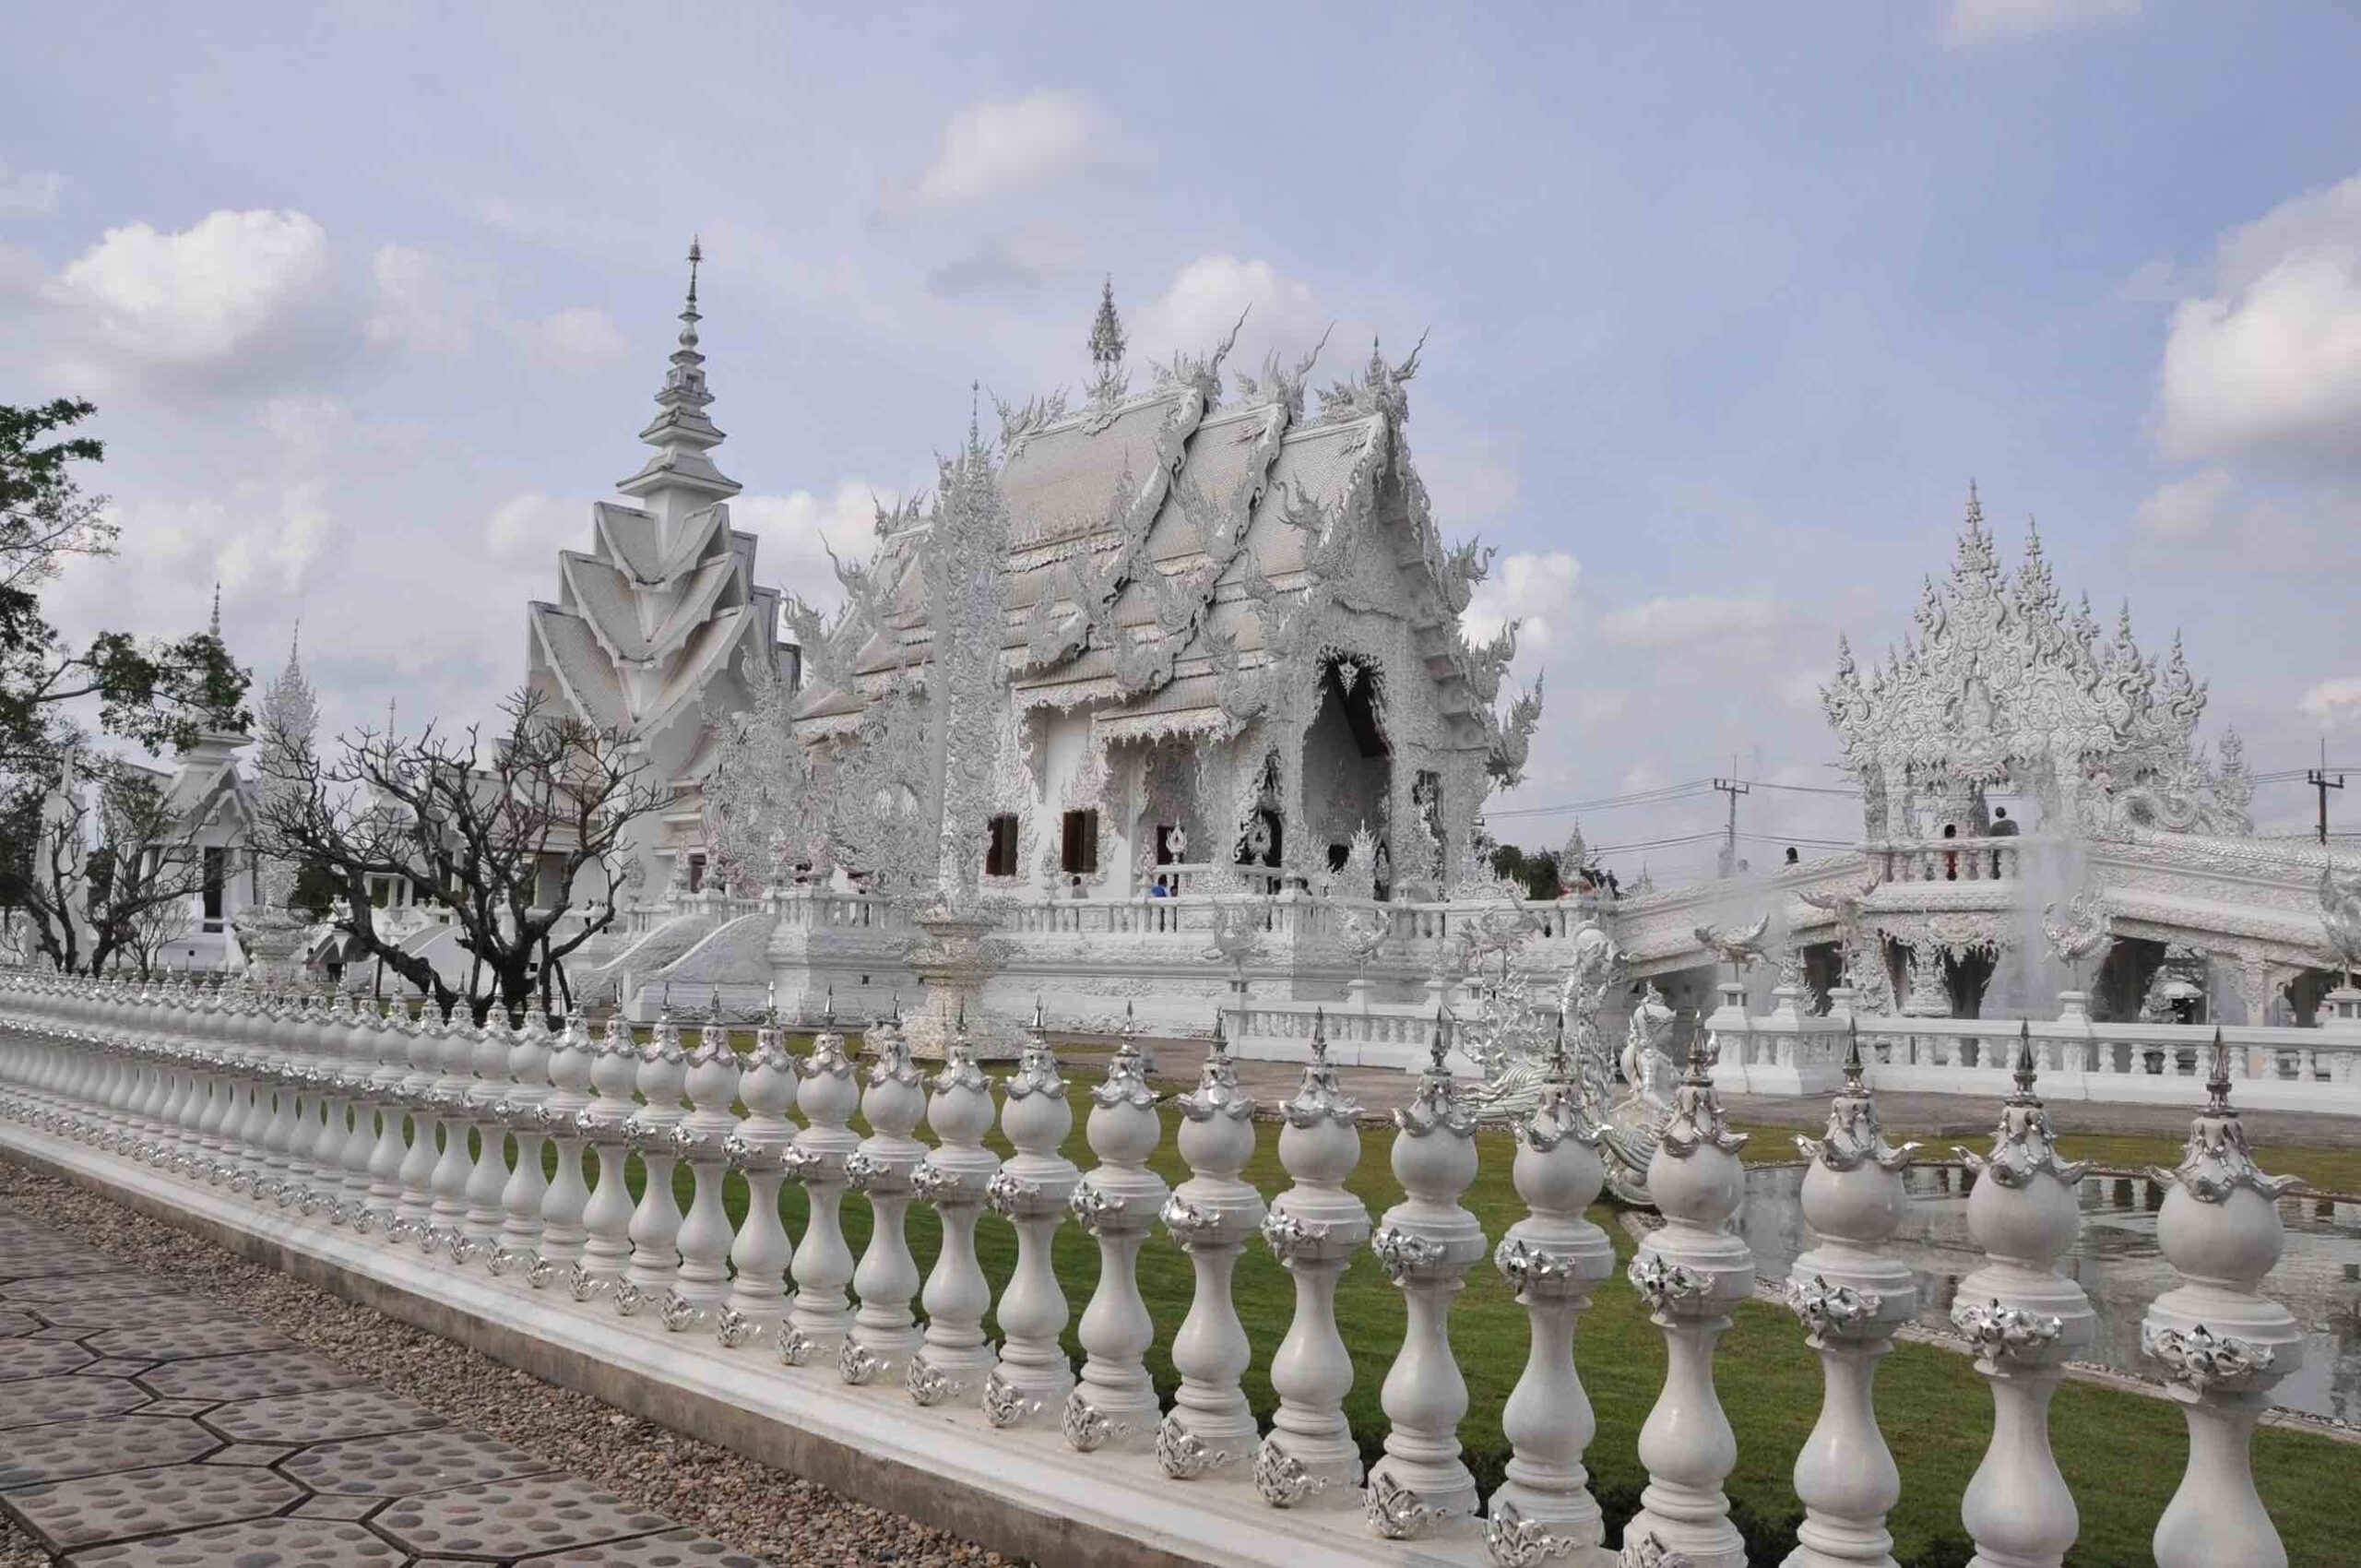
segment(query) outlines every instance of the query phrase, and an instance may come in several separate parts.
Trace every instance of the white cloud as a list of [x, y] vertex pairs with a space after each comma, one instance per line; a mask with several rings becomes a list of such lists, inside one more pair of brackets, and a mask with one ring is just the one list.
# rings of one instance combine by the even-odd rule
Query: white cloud
[[557, 552], [563, 549], [587, 549], [591, 541], [590, 502], [578, 499], [556, 499], [537, 492], [516, 495], [495, 508], [487, 524], [484, 543], [493, 560], [518, 567], [546, 568], [554, 579]]
[[1082, 165], [1091, 155], [1095, 124], [1089, 106], [1072, 95], [1044, 89], [1013, 101], [975, 103], [955, 114], [945, 127], [941, 152], [910, 190], [908, 202], [918, 207], [939, 208], [967, 205], [1044, 184]]
[[2318, 683], [2307, 690], [2297, 701], [2298, 708], [2325, 729], [2341, 730], [2348, 722], [2361, 723], [2361, 675], [2332, 678]]
[[2215, 467], [2164, 484], [2139, 505], [2133, 524], [2140, 534], [2159, 541], [2186, 541], [2212, 535], [2224, 517], [2236, 483], [2228, 472]]
[[2217, 247], [2213, 293], [2182, 300], [2174, 312], [2161, 373], [2159, 440], [2167, 455], [2180, 459], [2262, 455], [2348, 457], [2361, 454], [2361, 174], [2331, 187], [2296, 197], [2256, 221], [2225, 236]]
[[841, 598], [828, 552], [847, 561], [865, 561], [874, 541], [874, 524], [878, 505], [893, 506], [899, 497], [895, 491], [848, 478], [828, 492], [798, 491], [785, 495], [741, 495], [730, 503], [732, 526], [755, 534], [760, 541], [755, 578], [821, 607], [832, 606]]
[[606, 311], [588, 307], [574, 307], [510, 324], [508, 330], [520, 353], [530, 362], [562, 369], [578, 369], [611, 362], [622, 357], [628, 347], [622, 332]]
[[388, 244], [377, 249], [371, 265], [373, 297], [370, 311], [362, 324], [363, 338], [373, 346], [450, 356], [463, 353], [471, 346], [474, 325], [485, 307], [483, 279], [440, 255], [418, 247]]
[[54, 211], [64, 183], [63, 176], [55, 172], [17, 169], [5, 159], [0, 159], [0, 218], [40, 217]]
[[1164, 357], [1176, 350], [1201, 351], [1211, 349], [1246, 315], [1248, 320], [1232, 362], [1249, 364], [1258, 362], [1250, 350], [1262, 344], [1275, 345], [1291, 358], [1308, 350], [1328, 327], [1311, 287], [1280, 272], [1269, 261], [1218, 254], [1204, 256], [1185, 266], [1164, 293], [1140, 313], [1130, 334], [1133, 361]]
[[1952, 0], [1944, 25], [1944, 41], [1954, 45], [1970, 45], [1998, 38], [2048, 33], [2134, 17], [2141, 12], [2142, 0]]
[[1774, 629], [1782, 619], [1780, 608], [1765, 597], [1683, 596], [1656, 598], [1613, 612], [1599, 622], [1599, 635], [1606, 642], [1629, 647], [1659, 648], [1758, 635]]
[[164, 234], [143, 221], [107, 231], [101, 242], [67, 266], [53, 287], [53, 297], [114, 353], [134, 363], [171, 369], [219, 368], [251, 355], [257, 346], [290, 329], [327, 288], [331, 271], [328, 239], [321, 225], [299, 211], [216, 210], [187, 230]]
[[1573, 624], [1573, 601], [1581, 569], [1574, 556], [1564, 552], [1513, 553], [1496, 563], [1490, 576], [1477, 586], [1460, 622], [1472, 641], [1489, 640], [1510, 620], [1520, 621], [1519, 652], [1536, 652], [1552, 647]]
[[1486, 436], [1455, 445], [1420, 445], [1418, 468], [1426, 484], [1438, 520], [1446, 529], [1463, 530], [1511, 510], [1519, 496], [1518, 476], [1503, 444]]
[[1078, 265], [1085, 251], [1080, 238], [1062, 227], [1044, 222], [979, 242], [967, 253], [930, 271], [926, 279], [929, 291], [943, 298], [1024, 293]]

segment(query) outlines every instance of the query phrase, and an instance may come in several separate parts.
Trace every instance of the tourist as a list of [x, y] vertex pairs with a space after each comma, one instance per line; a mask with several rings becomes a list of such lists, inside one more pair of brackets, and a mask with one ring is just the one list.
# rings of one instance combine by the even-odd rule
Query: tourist
[[[2020, 833], [2020, 825], [2009, 817], [2005, 807], [1995, 807], [1994, 819], [1988, 830], [1988, 836], [1995, 837], [2014, 837]], [[2001, 875], [2001, 852], [1996, 849], [1992, 853], [1992, 874], [1996, 879]]]
[[1790, 846], [1786, 849], [1785, 855], [1785, 864], [1788, 866], [1797, 866], [1799, 862], [1799, 856], [1798, 849], [1794, 846]]

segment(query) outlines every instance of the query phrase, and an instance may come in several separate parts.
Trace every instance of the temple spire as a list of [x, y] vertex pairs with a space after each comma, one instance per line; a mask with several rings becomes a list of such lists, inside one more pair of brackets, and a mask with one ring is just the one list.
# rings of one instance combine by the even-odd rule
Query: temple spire
[[1109, 405], [1121, 399], [1128, 388], [1128, 377], [1122, 367], [1127, 343], [1112, 295], [1111, 275], [1102, 281], [1102, 293], [1087, 344], [1095, 369], [1086, 391], [1094, 402]]
[[698, 279], [703, 256], [701, 243], [694, 238], [688, 253], [689, 281], [675, 350], [656, 398], [659, 412], [640, 434], [640, 439], [656, 450], [640, 471], [617, 486], [623, 493], [642, 498], [670, 521], [737, 493], [741, 487], [719, 471], [707, 454], [726, 438], [705, 413], [713, 399], [706, 384], [699, 336]]
[[221, 608], [221, 586], [218, 577], [213, 587], [212, 603], [208, 627], [209, 635], [219, 644], [222, 638]]

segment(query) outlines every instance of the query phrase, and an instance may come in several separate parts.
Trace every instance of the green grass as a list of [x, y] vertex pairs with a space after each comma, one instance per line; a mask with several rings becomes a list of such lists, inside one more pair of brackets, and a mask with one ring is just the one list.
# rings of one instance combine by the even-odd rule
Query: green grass
[[[1891, 1520], [1899, 1562], [1910, 1568], [1951, 1568], [1968, 1560], [1958, 1503], [1990, 1431], [1990, 1396], [1968, 1357], [1934, 1347], [1902, 1344], [1879, 1372], [1880, 1421], [1904, 1476], [1904, 1495]], [[2177, 1483], [2188, 1444], [2178, 1408], [2165, 1400], [2069, 1381], [2053, 1405], [2054, 1448], [2082, 1514], [2076, 1568], [2133, 1568], [2149, 1563], [2152, 1528]], [[1799, 1516], [1791, 1467], [1819, 1413], [1820, 1367], [1789, 1313], [1747, 1302], [1720, 1347], [1716, 1384], [1740, 1448], [1727, 1489], [1756, 1563], [1780, 1562]], [[1637, 1433], [1663, 1382], [1663, 1342], [1619, 1273], [1583, 1320], [1575, 1355], [1599, 1428], [1585, 1458], [1612, 1527], [1634, 1510], [1645, 1478], [1635, 1455]], [[1450, 1319], [1454, 1350], [1471, 1396], [1461, 1434], [1467, 1462], [1487, 1491], [1499, 1482], [1508, 1453], [1499, 1421], [1526, 1355], [1526, 1318], [1489, 1263], [1473, 1269]], [[2330, 1562], [2350, 1547], [2345, 1517], [2361, 1467], [2361, 1450], [2310, 1434], [2265, 1429], [2255, 1437], [2257, 1481], [2295, 1562]], [[1376, 1456], [1386, 1427], [1378, 1392], [1405, 1327], [1402, 1300], [1365, 1252], [1341, 1277], [1336, 1317], [1357, 1372], [1345, 1409], [1366, 1455]], [[1237, 1265], [1235, 1301], [1255, 1352], [1244, 1386], [1260, 1417], [1276, 1405], [1265, 1372], [1292, 1312], [1292, 1282], [1262, 1247], [1252, 1245]], [[1140, 1254], [1140, 1288], [1158, 1329], [1148, 1364], [1167, 1396], [1177, 1383], [1166, 1351], [1188, 1307], [1193, 1277], [1185, 1255], [1158, 1234]], [[1479, 1175], [1464, 1200], [1495, 1241], [1525, 1211], [1508, 1180], [1513, 1146], [1505, 1132], [1479, 1133]], [[1097, 1246], [1070, 1224], [1060, 1229], [1052, 1254], [1075, 1319], [1097, 1278]], [[2178, 1144], [2161, 1138], [2070, 1138], [2068, 1153], [2130, 1168], [2177, 1160]], [[1351, 1187], [1377, 1215], [1402, 1196], [1386, 1163], [1392, 1131], [1364, 1132], [1364, 1156]], [[2352, 1190], [2352, 1153], [2284, 1150], [2270, 1164]], [[987, 1212], [979, 1224], [979, 1255], [997, 1291], [1014, 1264], [1014, 1229]], [[1276, 1158], [1276, 1128], [1264, 1124], [1246, 1177], [1268, 1196], [1288, 1184]], [[907, 1231], [923, 1274], [940, 1245], [939, 1221], [925, 1205], [913, 1205]], [[1087, 1074], [1070, 1074], [1076, 1127], [1063, 1152], [1086, 1170]], [[851, 1193], [842, 1205], [845, 1230], [857, 1257], [872, 1225], [866, 1200]], [[1166, 1111], [1167, 1134], [1153, 1168], [1175, 1184], [1187, 1177], [1172, 1139], [1178, 1116]], [[1747, 1151], [1752, 1158], [1793, 1156], [1789, 1130], [1762, 1128]], [[781, 1204], [791, 1235], [801, 1235], [804, 1195], [790, 1183]], [[1627, 1259], [1632, 1245], [1605, 1205], [1592, 1212]], [[724, 1191], [733, 1226], [743, 1215], [747, 1191], [734, 1175]], [[694, 1191], [685, 1167], [674, 1182], [684, 1212]], [[1066, 1348], [1081, 1356], [1070, 1321]]]

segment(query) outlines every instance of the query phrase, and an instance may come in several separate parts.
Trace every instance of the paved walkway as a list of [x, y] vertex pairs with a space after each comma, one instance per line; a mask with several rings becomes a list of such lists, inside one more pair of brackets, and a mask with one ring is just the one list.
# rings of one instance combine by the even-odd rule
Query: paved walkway
[[603, 1568], [763, 1568], [759, 1561], [646, 1512], [505, 1443], [455, 1424], [240, 1315], [213, 1298], [182, 1291], [73, 1238], [37, 1225], [0, 1198], [0, 1508], [51, 1552], [77, 1568], [348, 1568], [504, 1563]]

